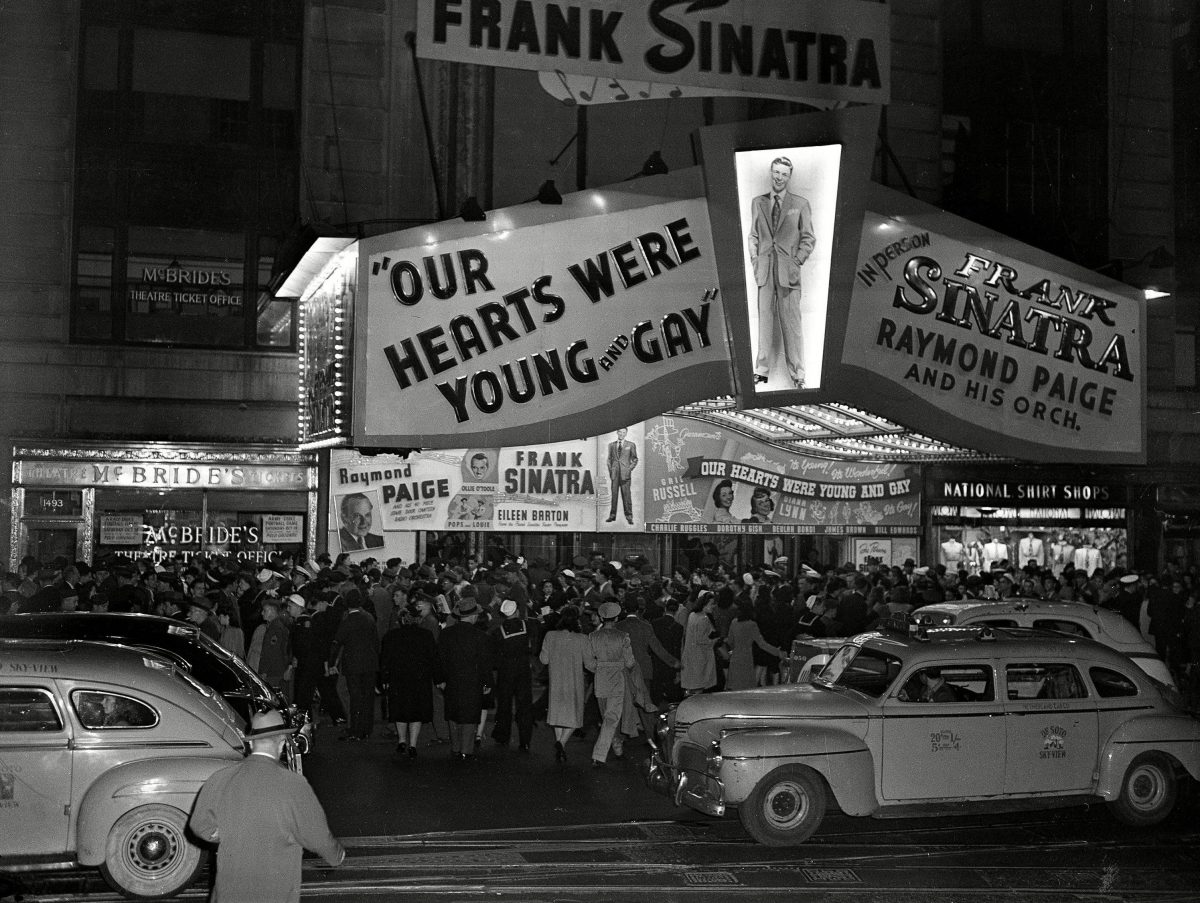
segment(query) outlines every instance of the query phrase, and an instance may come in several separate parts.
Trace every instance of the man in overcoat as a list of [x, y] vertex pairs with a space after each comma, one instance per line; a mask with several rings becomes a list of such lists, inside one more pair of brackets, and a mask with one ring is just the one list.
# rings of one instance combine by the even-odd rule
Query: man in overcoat
[[189, 823], [192, 832], [203, 841], [218, 844], [216, 877], [211, 902], [221, 903], [299, 903], [302, 855], [305, 848], [317, 853], [332, 867], [343, 863], [346, 851], [329, 830], [325, 813], [306, 779], [278, 764], [282, 748], [291, 729], [280, 712], [273, 710], [254, 714], [248, 734], [252, 752], [241, 762], [221, 769], [208, 778], [197, 797]]

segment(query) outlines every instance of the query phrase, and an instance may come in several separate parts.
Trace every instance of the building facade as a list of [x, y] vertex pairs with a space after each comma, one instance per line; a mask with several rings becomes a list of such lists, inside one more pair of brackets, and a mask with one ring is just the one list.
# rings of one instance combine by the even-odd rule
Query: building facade
[[[639, 173], [654, 152], [672, 169], [696, 164], [690, 136], [698, 126], [804, 111], [801, 105], [741, 98], [695, 98], [571, 107], [547, 95], [530, 72], [418, 60], [409, 37], [416, 31], [416, 4], [397, 0], [231, 0], [206, 4], [121, 0], [19, 0], [0, 9], [4, 112], [0, 300], [7, 326], [0, 338], [0, 473], [24, 474], [28, 449], [91, 450], [94, 442], [118, 457], [161, 442], [186, 455], [295, 452], [297, 383], [294, 302], [272, 295], [272, 279], [286, 269], [303, 230], [360, 237], [454, 216], [469, 195], [487, 209], [531, 200], [548, 178], [564, 191], [619, 182]], [[1128, 505], [1133, 558], [1142, 567], [1176, 556], [1200, 560], [1200, 425], [1195, 356], [1200, 275], [1195, 268], [1196, 113], [1174, 99], [1196, 80], [1195, 3], [998, 0], [896, 0], [890, 3], [893, 90], [881, 127], [873, 178], [1087, 267], [1172, 293], [1148, 306], [1148, 466], [1110, 480], [1138, 485]], [[0, 513], [0, 536], [15, 557], [30, 552], [30, 487], [17, 480], [1, 494], [15, 505]], [[937, 517], [926, 502], [923, 557], [935, 557]], [[254, 511], [196, 499], [203, 530], [209, 510]]]

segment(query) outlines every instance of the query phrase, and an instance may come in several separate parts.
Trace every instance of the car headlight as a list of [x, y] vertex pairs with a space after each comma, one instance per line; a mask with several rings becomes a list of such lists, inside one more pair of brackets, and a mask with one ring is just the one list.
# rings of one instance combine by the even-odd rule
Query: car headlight
[[719, 770], [723, 762], [723, 758], [721, 748], [721, 741], [718, 739], [711, 741], [706, 759], [707, 770], [711, 771], [715, 771]]
[[654, 729], [654, 737], [657, 747], [661, 749], [666, 747], [670, 732], [669, 716], [667, 712], [659, 713]]

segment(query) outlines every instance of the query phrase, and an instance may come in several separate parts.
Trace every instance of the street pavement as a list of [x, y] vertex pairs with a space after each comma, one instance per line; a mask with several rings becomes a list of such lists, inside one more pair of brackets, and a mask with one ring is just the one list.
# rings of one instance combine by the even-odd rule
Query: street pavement
[[[758, 903], [1003, 903], [1194, 903], [1200, 899], [1200, 808], [1193, 792], [1165, 824], [1140, 831], [1119, 824], [1101, 805], [1037, 812], [916, 819], [862, 819], [831, 812], [815, 835], [800, 848], [770, 848], [752, 842], [734, 818], [711, 819], [678, 807], [643, 787], [638, 764], [648, 751], [644, 743], [628, 744], [626, 759], [596, 770], [589, 766], [591, 742], [571, 741], [566, 765], [554, 762], [550, 729], [538, 725], [530, 753], [486, 743], [475, 762], [452, 761], [446, 745], [423, 745], [416, 760], [398, 756], [381, 729], [367, 742], [339, 742], [337, 728], [322, 726], [304, 768], [349, 854], [343, 867], [333, 870], [311, 856], [304, 861], [303, 900], [333, 903], [388, 900], [397, 903], [511, 901], [515, 903], [703, 903], [748, 900]], [[24, 903], [107, 903], [119, 900], [94, 872], [62, 876], [27, 875]], [[204, 900], [209, 879], [207, 874], [180, 899]]]

